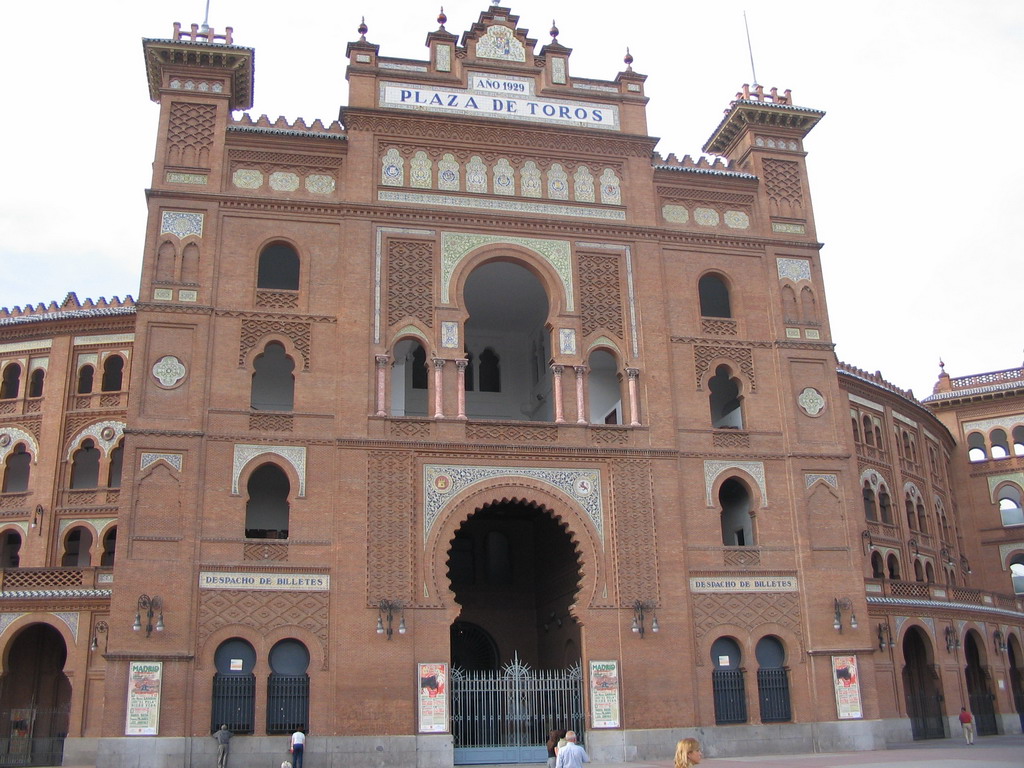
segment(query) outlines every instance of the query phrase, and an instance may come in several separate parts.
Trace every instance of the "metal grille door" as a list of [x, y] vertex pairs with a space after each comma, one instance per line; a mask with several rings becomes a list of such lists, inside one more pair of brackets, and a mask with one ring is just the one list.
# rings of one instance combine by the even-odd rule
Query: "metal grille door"
[[742, 669], [714, 669], [712, 674], [715, 716], [716, 724], [728, 724], [747, 723], [747, 715], [744, 673]]
[[785, 668], [767, 669], [763, 668], [758, 670], [757, 677], [760, 706], [760, 718], [763, 723], [774, 722], [786, 722], [791, 720], [790, 694], [788, 684], [788, 672]]
[[465, 670], [453, 668], [450, 680], [452, 700], [452, 728], [456, 764], [540, 763], [545, 761], [547, 754], [545, 745], [548, 731], [554, 728], [574, 729], [582, 740], [584, 721], [582, 683], [582, 666], [578, 663], [566, 670], [533, 670], [516, 657], [501, 670]]

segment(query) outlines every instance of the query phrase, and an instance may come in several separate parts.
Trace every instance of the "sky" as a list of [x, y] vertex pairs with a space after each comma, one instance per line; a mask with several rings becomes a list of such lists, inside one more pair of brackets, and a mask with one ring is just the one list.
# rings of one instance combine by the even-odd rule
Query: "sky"
[[[561, 44], [572, 48], [570, 75], [613, 80], [628, 46], [637, 72], [647, 74], [648, 132], [660, 138], [659, 153], [697, 156], [740, 86], [754, 81], [743, 20], [747, 14], [757, 83], [793, 91], [794, 103], [827, 112], [804, 142], [832, 331], [838, 357], [924, 397], [932, 391], [941, 357], [952, 376], [1018, 367], [1024, 362], [1024, 333], [1019, 317], [1024, 275], [1024, 248], [1015, 233], [1024, 219], [1024, 152], [1018, 149], [1024, 104], [1011, 85], [1024, 74], [1024, 3], [1019, 0], [865, 0], [856, 4], [810, 0], [719, 0], [715, 3], [523, 0], [505, 3], [542, 46], [554, 19]], [[158, 109], [148, 98], [141, 38], [170, 38], [173, 21], [202, 23], [206, 0], [99, 0], [89, 3], [58, 0], [51, 3], [20, 3], [4, 10], [8, 37], [0, 52], [4, 117], [0, 125], [0, 308], [62, 300], [70, 290], [85, 298], [137, 295]], [[436, 28], [439, 3], [405, 0], [358, 4], [308, 0], [210, 0], [209, 24], [217, 30], [232, 25], [236, 44], [256, 48], [254, 116], [333, 120], [347, 100], [345, 45], [355, 39], [361, 16], [383, 56], [426, 58], [425, 34]], [[484, 0], [445, 0], [448, 30], [460, 36], [489, 4]]]

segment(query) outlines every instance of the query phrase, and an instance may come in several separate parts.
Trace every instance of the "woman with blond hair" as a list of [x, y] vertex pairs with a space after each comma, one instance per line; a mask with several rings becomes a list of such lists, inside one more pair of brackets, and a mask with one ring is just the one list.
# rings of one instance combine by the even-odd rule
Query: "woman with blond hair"
[[674, 768], [691, 768], [701, 762], [702, 758], [702, 754], [699, 742], [693, 738], [687, 738], [680, 740], [677, 744], [674, 762]]

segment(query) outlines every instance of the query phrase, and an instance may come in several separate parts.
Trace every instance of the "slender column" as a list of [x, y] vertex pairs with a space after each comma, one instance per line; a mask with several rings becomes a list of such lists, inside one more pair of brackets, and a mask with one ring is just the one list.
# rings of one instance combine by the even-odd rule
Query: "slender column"
[[565, 367], [561, 365], [552, 365], [551, 368], [553, 376], [553, 385], [555, 408], [555, 423], [565, 423], [562, 396], [562, 375]]
[[466, 406], [465, 374], [468, 363], [467, 359], [455, 360], [457, 368], [458, 409], [458, 419], [467, 421]]
[[434, 419], [440, 419], [444, 418], [443, 407], [443, 371], [446, 360], [439, 358], [433, 358], [434, 372], [435, 408]]
[[576, 378], [576, 399], [577, 423], [582, 425], [588, 423], [584, 397], [584, 380], [587, 370], [586, 366], [574, 366]]
[[387, 415], [387, 411], [385, 403], [386, 383], [386, 374], [390, 356], [386, 355], [375, 355], [377, 381], [376, 404], [376, 416], [383, 417]]
[[638, 368], [627, 368], [626, 370], [628, 377], [628, 392], [630, 407], [630, 426], [640, 426], [638, 407], [638, 401], [637, 382], [640, 372]]

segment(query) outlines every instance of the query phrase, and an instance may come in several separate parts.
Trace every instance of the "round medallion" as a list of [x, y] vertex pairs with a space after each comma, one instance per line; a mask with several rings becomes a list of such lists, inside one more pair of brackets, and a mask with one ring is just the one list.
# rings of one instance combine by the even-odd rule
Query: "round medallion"
[[109, 426], [102, 428], [100, 434], [101, 438], [106, 442], [110, 442], [114, 438], [116, 434], [116, 430]]
[[808, 416], [816, 417], [824, 410], [826, 403], [825, 399], [819, 391], [811, 387], [806, 387], [799, 395], [797, 399], [798, 404]]
[[453, 482], [451, 477], [445, 474], [437, 475], [433, 480], [433, 488], [439, 493], [445, 494], [451, 491], [453, 487]]
[[585, 497], [590, 495], [594, 491], [595, 485], [594, 481], [592, 477], [578, 477], [573, 483], [573, 489], [577, 496]]
[[0, 447], [5, 447], [9, 446], [12, 440], [9, 434], [2, 434], [0, 437]]
[[177, 385], [186, 375], [186, 368], [176, 356], [168, 355], [160, 359], [153, 367], [152, 374], [163, 387], [171, 388]]

